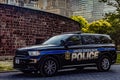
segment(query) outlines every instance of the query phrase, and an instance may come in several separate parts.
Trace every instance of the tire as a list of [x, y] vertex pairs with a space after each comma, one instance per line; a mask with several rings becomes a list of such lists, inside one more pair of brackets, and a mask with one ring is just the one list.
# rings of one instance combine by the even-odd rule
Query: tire
[[41, 66], [40, 70], [40, 74], [43, 76], [48, 76], [48, 77], [52, 76], [56, 74], [58, 69], [58, 65], [57, 60], [51, 57], [47, 57], [44, 61], [43, 59], [43, 64]]
[[109, 57], [105, 55], [101, 57], [98, 61], [97, 65], [97, 69], [102, 72], [107, 71], [110, 69], [111, 65], [111, 61]]

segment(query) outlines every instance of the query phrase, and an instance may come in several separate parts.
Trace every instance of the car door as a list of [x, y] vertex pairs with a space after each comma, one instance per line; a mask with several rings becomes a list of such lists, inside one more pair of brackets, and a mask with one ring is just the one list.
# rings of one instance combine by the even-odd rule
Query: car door
[[86, 64], [87, 63], [92, 63], [96, 62], [98, 58], [99, 52], [97, 48], [98, 48], [98, 44], [96, 43], [96, 39], [94, 35], [83, 35], [81, 36], [82, 42], [83, 51], [82, 52], [84, 56], [83, 57], [84, 62], [82, 62]]
[[79, 64], [80, 59], [79, 61], [78, 57], [79, 59], [79, 55], [77, 54], [82, 53], [81, 39], [81, 36], [79, 35], [74, 35], [72, 36], [66, 40], [67, 45], [68, 49], [67, 47], [67, 52], [65, 53], [66, 65], [72, 65], [70, 66], [75, 65]]

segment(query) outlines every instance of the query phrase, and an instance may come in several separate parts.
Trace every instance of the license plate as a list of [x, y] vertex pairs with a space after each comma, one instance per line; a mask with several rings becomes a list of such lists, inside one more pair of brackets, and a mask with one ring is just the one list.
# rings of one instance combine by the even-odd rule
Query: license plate
[[15, 63], [18, 64], [20, 63], [20, 60], [19, 59], [15, 59]]

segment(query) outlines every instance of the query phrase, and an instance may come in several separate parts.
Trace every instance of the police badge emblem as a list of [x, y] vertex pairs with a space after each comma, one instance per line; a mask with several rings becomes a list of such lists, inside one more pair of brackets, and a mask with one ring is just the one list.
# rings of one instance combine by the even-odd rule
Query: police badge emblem
[[65, 58], [66, 60], [70, 60], [70, 52], [68, 50], [65, 54]]

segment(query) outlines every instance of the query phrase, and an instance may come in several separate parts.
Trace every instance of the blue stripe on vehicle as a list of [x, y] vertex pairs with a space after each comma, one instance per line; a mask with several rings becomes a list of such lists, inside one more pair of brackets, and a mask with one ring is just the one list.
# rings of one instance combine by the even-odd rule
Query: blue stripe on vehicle
[[96, 50], [101, 51], [108, 51], [117, 50], [114, 48], [99, 48]]
[[71, 53], [73, 53], [73, 50], [52, 50], [48, 51], [41, 51], [40, 53], [41, 55], [50, 54], [63, 54], [68, 51]]
[[[67, 52], [68, 51], [69, 53], [73, 53], [74, 51], [74, 50], [80, 50], [78, 49], [70, 50], [52, 50], [44, 51], [40, 51], [41, 56], [42, 55], [53, 54], [63, 54]], [[101, 52], [102, 51], [112, 51], [116, 49], [114, 48], [94, 48], [92, 49], [96, 49]]]

